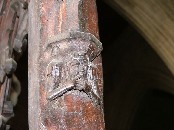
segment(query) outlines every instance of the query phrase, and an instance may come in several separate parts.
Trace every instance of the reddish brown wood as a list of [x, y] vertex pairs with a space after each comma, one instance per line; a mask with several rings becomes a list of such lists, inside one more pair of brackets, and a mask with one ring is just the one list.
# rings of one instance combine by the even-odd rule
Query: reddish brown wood
[[[44, 50], [47, 45], [49, 40], [53, 40], [55, 44], [59, 44], [60, 41], [54, 41], [58, 37], [65, 40], [61, 45], [70, 46], [70, 43], [74, 44], [68, 37], [64, 38], [64, 35], [61, 37], [62, 34], [69, 34], [69, 32], [81, 32], [90, 33], [99, 39], [98, 28], [98, 24], [96, 7], [95, 0], [70, 0], [72, 1], [64, 0], [42, 0], [38, 1], [30, 1], [29, 10], [29, 122], [30, 130], [102, 130], [104, 129], [103, 100], [103, 82], [102, 75], [101, 56], [96, 57], [92, 62], [98, 68], [92, 72], [92, 75], [98, 76], [97, 81], [97, 89], [101, 98], [99, 101], [101, 103], [95, 103], [85, 92], [77, 90], [70, 90], [62, 95], [51, 101], [50, 102], [47, 98], [48, 89], [45, 89], [51, 87], [45, 85], [46, 80], [43, 73], [46, 73], [47, 63], [46, 65], [50, 53]], [[77, 48], [87, 43], [91, 42], [89, 38], [79, 36], [75, 34], [74, 42], [80, 44]], [[95, 52], [95, 48], [93, 48]]]
[[[15, 11], [12, 10], [10, 6], [10, 0], [5, 0], [7, 1], [2, 0], [0, 3], [0, 11], [2, 11], [2, 12], [0, 16], [0, 62], [1, 70], [3, 70], [5, 66], [5, 60], [11, 57], [12, 55], [14, 35], [15, 35], [17, 28], [17, 24], [16, 19], [17, 21], [17, 15], [16, 17]], [[3, 104], [4, 100], [3, 94], [5, 93], [2, 92], [3, 88], [5, 91], [6, 84], [2, 82], [1, 84], [0, 82], [1, 91], [0, 93], [1, 93], [0, 96], [3, 98], [0, 98], [1, 101], [0, 102], [1, 106]], [[4, 78], [5, 77], [5, 73], [4, 72], [3, 76], [4, 74]], [[1, 87], [2, 84], [3, 87]], [[2, 77], [2, 72], [1, 75]]]
[[[16, 43], [21, 45], [21, 51], [22, 53], [23, 41], [25, 35], [21, 35], [25, 32], [27, 33], [27, 29], [26, 28], [28, 19], [27, 12], [27, 3], [21, 0], [1, 0], [0, 3], [0, 129], [4, 130], [5, 129], [10, 129], [6, 125], [7, 121], [12, 117], [14, 116], [13, 109], [17, 102], [18, 95], [20, 94], [20, 84], [14, 73], [17, 67], [16, 59], [17, 59], [18, 52], [14, 52], [14, 41], [18, 38], [20, 38]], [[23, 4], [26, 4], [25, 8], [24, 8]], [[24, 12], [26, 17], [24, 19]], [[16, 87], [18, 89], [13, 89]], [[27, 39], [26, 42], [27, 44]], [[15, 85], [14, 84], [15, 81]]]
[[[1, 0], [0, 3], [0, 81], [1, 79], [0, 84], [0, 129], [4, 130], [5, 129], [10, 126], [6, 126], [7, 121], [12, 117], [13, 117], [13, 107], [12, 103], [9, 99], [8, 97], [10, 97], [11, 79], [12, 79], [10, 75], [17, 69], [16, 68], [16, 63], [13, 59], [12, 61], [13, 55], [13, 43], [16, 31], [17, 31], [17, 23], [18, 25], [17, 19], [17, 15], [15, 11], [11, 8], [11, 1], [9, 0]], [[6, 76], [7, 72], [4, 70], [9, 70], [7, 71], [11, 73], [10, 74], [9, 76]], [[15, 66], [10, 66], [12, 65], [11, 63], [15, 64]]]

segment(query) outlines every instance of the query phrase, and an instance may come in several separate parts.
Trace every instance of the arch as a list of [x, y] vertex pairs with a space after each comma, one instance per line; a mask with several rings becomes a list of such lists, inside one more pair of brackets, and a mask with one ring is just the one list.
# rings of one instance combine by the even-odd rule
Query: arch
[[172, 73], [173, 75], [174, 73], [174, 14], [173, 16], [174, 8], [174, 1], [170, 0], [119, 0], [103, 0], [106, 2], [119, 12], [123, 14], [132, 24], [136, 26], [139, 31], [157, 53], [165, 63]]

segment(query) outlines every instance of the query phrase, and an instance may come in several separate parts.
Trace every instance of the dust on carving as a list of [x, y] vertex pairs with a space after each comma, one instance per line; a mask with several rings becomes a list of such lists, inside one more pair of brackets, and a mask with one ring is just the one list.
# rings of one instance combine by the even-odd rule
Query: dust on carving
[[44, 56], [46, 60], [45, 63], [45, 69], [47, 70], [42, 69], [44, 79], [43, 80], [45, 88], [47, 91], [47, 98], [50, 102], [51, 101], [61, 96], [69, 91], [74, 90], [78, 90], [87, 94], [92, 100], [95, 104], [100, 104], [101, 102], [100, 94], [97, 86], [98, 84], [98, 79], [100, 78], [97, 74], [98, 69], [96, 65], [92, 63], [94, 62], [93, 61], [98, 55], [97, 47], [91, 42], [87, 42], [80, 39], [72, 40], [66, 39], [58, 42], [49, 43], [47, 47], [43, 56]]

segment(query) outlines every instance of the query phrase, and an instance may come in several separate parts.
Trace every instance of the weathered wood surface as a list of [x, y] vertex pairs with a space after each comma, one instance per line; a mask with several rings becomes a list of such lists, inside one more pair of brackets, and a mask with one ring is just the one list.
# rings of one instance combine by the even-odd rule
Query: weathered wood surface
[[[11, 1], [9, 0], [5, 0], [7, 1], [2, 0], [0, 3], [0, 129], [5, 129], [6, 125], [6, 123], [13, 115], [13, 106], [11, 101], [9, 101], [8, 97], [10, 97], [11, 81], [11, 76], [7, 76], [7, 74], [12, 74], [16, 69], [16, 63], [13, 59], [12, 61], [13, 55], [13, 43], [16, 31], [17, 31], [17, 24], [18, 24], [17, 20], [17, 16], [15, 12], [11, 7]], [[8, 102], [9, 105], [7, 105]]]
[[172, 0], [104, 0], [108, 3], [115, 9], [125, 15], [138, 29], [144, 37], [159, 55], [174, 75], [174, 14], [174, 1]]
[[[62, 59], [66, 63], [71, 62], [75, 57], [71, 58], [67, 62], [66, 57], [74, 51], [74, 49], [85, 51], [80, 49], [85, 47], [83, 46], [88, 46], [90, 42], [90, 36], [87, 38], [85, 33], [90, 33], [98, 38], [97, 14], [95, 0], [74, 0], [70, 1], [64, 0], [42, 0], [38, 1], [34, 0], [30, 1], [29, 8], [29, 71], [28, 75], [29, 79], [29, 124], [30, 130], [99, 130], [104, 130], [104, 123], [102, 103], [102, 74], [101, 57], [99, 56], [95, 58], [92, 62], [97, 69], [92, 72], [92, 76], [99, 76], [96, 80], [97, 86], [96, 90], [99, 90], [100, 99], [101, 103], [97, 104], [94, 103], [93, 99], [94, 93], [90, 98], [88, 94], [93, 93], [91, 90], [89, 93], [85, 90], [80, 90], [76, 85], [77, 89], [72, 89], [74, 83], [66, 84], [65, 80], [66, 90], [63, 86], [62, 91], [54, 92], [60, 88], [53, 89], [50, 94], [48, 89], [51, 89], [52, 77], [48, 80], [50, 73], [51, 67], [49, 70], [49, 65], [53, 64], [51, 61], [48, 65], [48, 60], [53, 60], [52, 58], [60, 52], [62, 55], [62, 50], [71, 46], [71, 44], [76, 46], [75, 48], [71, 48], [73, 51], [68, 54], [64, 50], [65, 57], [59, 56], [58, 60]], [[63, 69], [68, 69], [75, 72], [72, 65], [68, 67], [63, 65]], [[57, 69], [55, 74], [51, 72], [51, 76], [57, 75], [58, 69], [57, 63], [53, 68]], [[80, 35], [75, 35], [78, 33], [68, 33], [71, 32], [76, 32], [78, 31]], [[54, 56], [49, 55], [50, 49], [52, 50], [51, 52]], [[63, 84], [64, 79], [59, 81]], [[64, 77], [68, 76], [64, 72]], [[71, 78], [72, 74], [67, 77]], [[85, 34], [83, 38], [81, 34]], [[50, 47], [55, 44], [57, 46]], [[93, 53], [95, 53], [95, 49], [94, 47]], [[76, 44], [80, 44], [78, 47]], [[46, 50], [43, 49], [46, 47]]]
[[[19, 94], [20, 94], [21, 88], [20, 84], [14, 73], [16, 71], [17, 65], [16, 60], [19, 58], [15, 57], [22, 54], [24, 42], [23, 41], [24, 39], [26, 40], [25, 45], [27, 44], [27, 40], [24, 38], [26, 34], [27, 32], [27, 23], [28, 19], [27, 12], [27, 5], [26, 1], [18, 0], [1, 0], [0, 3], [0, 129], [9, 129], [5, 125], [10, 118], [14, 116], [13, 109], [17, 102]], [[18, 55], [18, 52], [15, 52], [16, 47], [20, 50], [20, 54]], [[24, 4], [26, 5], [24, 9]], [[7, 128], [2, 128], [5, 127]]]

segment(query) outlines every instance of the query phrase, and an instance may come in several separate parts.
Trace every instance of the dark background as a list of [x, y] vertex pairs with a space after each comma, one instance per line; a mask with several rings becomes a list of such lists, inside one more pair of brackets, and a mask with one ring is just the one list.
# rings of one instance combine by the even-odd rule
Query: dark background
[[[100, 39], [103, 44], [104, 49], [102, 53], [103, 60], [104, 82], [104, 101], [105, 115], [106, 129], [109, 130], [174, 130], [174, 96], [168, 92], [170, 92], [170, 88], [174, 87], [174, 80], [172, 75], [164, 64], [158, 56], [148, 44], [136, 30], [136, 29], [129, 24], [126, 20], [115, 11], [106, 4], [101, 1], [102, 0], [97, 0], [98, 11], [99, 21]], [[26, 51], [21, 58], [18, 63], [18, 68], [16, 72], [17, 76], [21, 82], [22, 88], [22, 92], [19, 98], [18, 104], [15, 108], [15, 116], [9, 123], [11, 124], [12, 130], [28, 130], [28, 69], [28, 57], [27, 59], [28, 52]]]
[[98, 9], [99, 21], [100, 37], [102, 44], [103, 42], [104, 49], [102, 53], [103, 60], [104, 78], [104, 100], [106, 129], [109, 130], [173, 130], [174, 128], [173, 121], [174, 123], [174, 95], [170, 94], [170, 88], [174, 88], [174, 78], [165, 65], [154, 51], [136, 30], [132, 25], [131, 25], [121, 16], [114, 10], [100, 0], [97, 1]]

